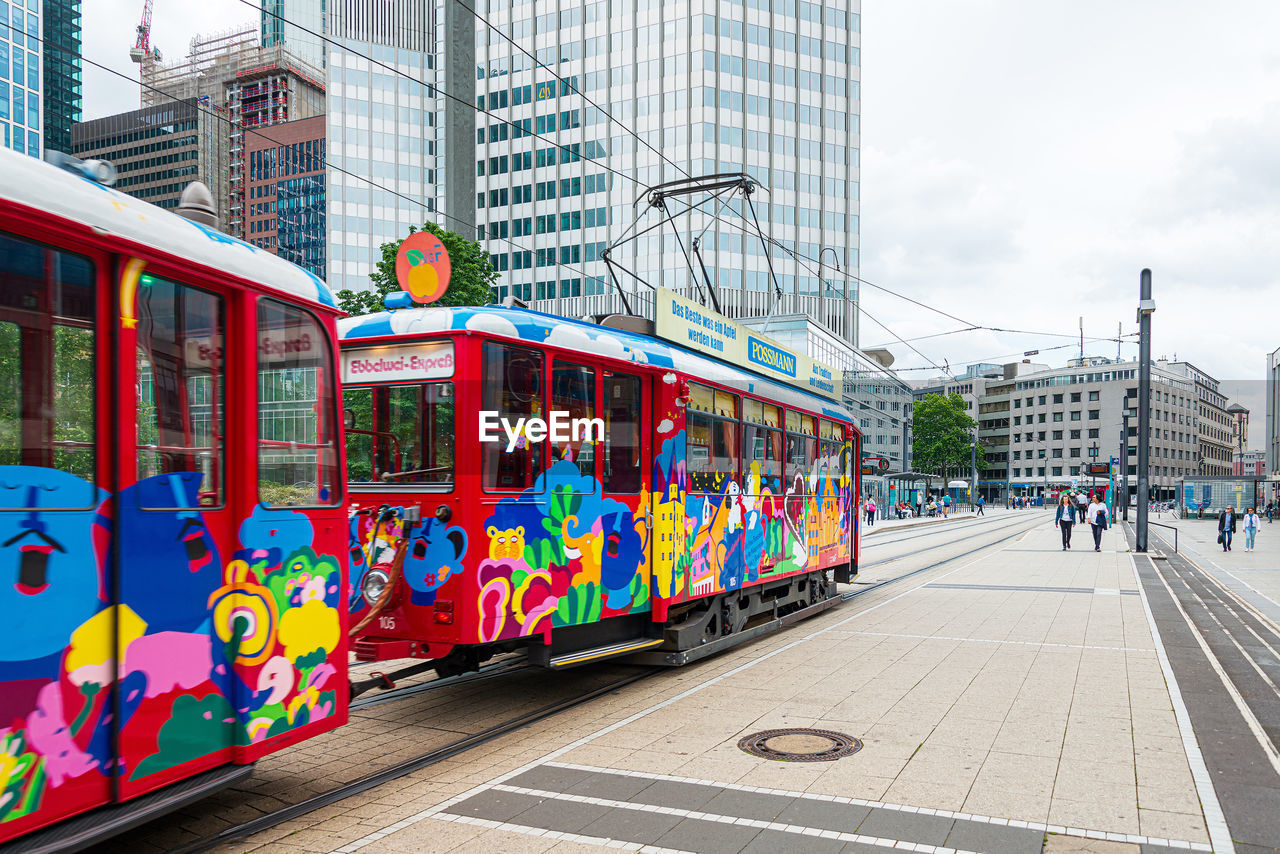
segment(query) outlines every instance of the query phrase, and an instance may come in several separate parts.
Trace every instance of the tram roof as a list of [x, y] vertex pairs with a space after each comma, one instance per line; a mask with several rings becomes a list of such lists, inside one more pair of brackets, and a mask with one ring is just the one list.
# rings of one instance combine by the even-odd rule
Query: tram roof
[[0, 199], [47, 212], [118, 238], [160, 249], [181, 259], [235, 275], [267, 288], [328, 306], [337, 306], [332, 292], [323, 281], [310, 272], [263, 249], [66, 170], [0, 146]]
[[829, 399], [653, 337], [583, 321], [520, 308], [501, 306], [467, 307], [439, 307], [431, 306], [382, 311], [338, 320], [339, 338], [345, 342], [390, 336], [405, 336], [444, 332], [477, 332], [532, 344], [548, 345], [676, 371], [781, 403], [799, 407], [856, 424], [856, 419], [845, 407]]

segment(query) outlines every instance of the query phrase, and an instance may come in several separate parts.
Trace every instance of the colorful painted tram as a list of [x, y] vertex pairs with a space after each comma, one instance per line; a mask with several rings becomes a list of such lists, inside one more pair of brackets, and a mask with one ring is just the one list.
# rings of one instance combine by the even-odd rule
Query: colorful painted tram
[[470, 669], [497, 652], [523, 648], [532, 662], [557, 669], [622, 654], [677, 665], [834, 604], [835, 580], [848, 581], [857, 569], [856, 504], [860, 437], [851, 414], [833, 401], [649, 336], [515, 308], [407, 308], [339, 321], [351, 523], [352, 623], [361, 626], [352, 646], [358, 660], [425, 659], [443, 673]]
[[17, 846], [77, 846], [247, 776], [255, 759], [345, 723], [347, 714], [346, 561], [347, 534], [335, 340], [338, 311], [326, 286], [312, 275], [264, 251], [83, 177], [0, 148], [0, 615], [0, 843], [22, 837]]

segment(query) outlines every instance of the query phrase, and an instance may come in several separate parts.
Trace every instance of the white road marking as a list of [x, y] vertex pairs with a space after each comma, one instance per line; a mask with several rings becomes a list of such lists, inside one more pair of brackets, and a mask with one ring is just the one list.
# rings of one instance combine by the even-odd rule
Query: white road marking
[[[904, 812], [911, 812], [973, 822], [1016, 827], [1097, 839], [1113, 839], [1117, 834], [1110, 832], [1075, 828], [939, 809], [929, 809], [850, 797], [758, 787], [655, 773], [603, 768], [572, 763], [546, 762], [546, 766], [659, 781], [676, 782], [800, 799], [820, 801]], [[1144, 836], [1126, 834], [1127, 840], [1139, 844], [1154, 844], [1184, 846], [1191, 850], [1210, 851], [1210, 845], [1188, 841], [1178, 842]], [[495, 787], [514, 792], [516, 787], [502, 785]]]
[[850, 631], [846, 634], [915, 639], [940, 640], [979, 643], [1021, 645], [1043, 647], [1088, 650], [1139, 652], [1152, 653], [1155, 649], [1149, 648], [1121, 647], [1026, 641], [913, 634], [864, 631]]

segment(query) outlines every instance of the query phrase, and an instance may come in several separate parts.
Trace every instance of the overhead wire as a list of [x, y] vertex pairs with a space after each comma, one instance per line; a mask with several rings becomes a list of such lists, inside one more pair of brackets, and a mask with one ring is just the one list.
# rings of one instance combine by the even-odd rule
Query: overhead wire
[[[428, 206], [423, 199], [415, 198], [387, 187], [366, 176], [360, 175], [333, 164], [326, 158], [320, 159], [325, 168], [363, 182], [373, 188], [420, 207], [431, 216], [449, 220], [464, 226], [471, 226], [471, 223]], [[189, 101], [193, 99], [183, 99], [135, 79], [129, 75], [85, 57], [80, 57], [83, 62], [128, 81], [138, 83], [142, 88], [175, 102]], [[290, 144], [274, 138], [265, 133], [261, 129], [241, 128], [244, 133], [253, 135], [276, 145]], [[564, 262], [553, 261], [553, 266], [585, 278], [593, 278], [584, 271]], [[231, 119], [211, 109], [201, 107], [196, 104], [193, 109], [231, 125]], [[507, 238], [491, 237], [519, 250], [532, 253], [536, 251]], [[45, 43], [60, 51], [69, 53], [69, 49], [50, 43]], [[38, 41], [44, 42], [43, 37], [36, 37]]]

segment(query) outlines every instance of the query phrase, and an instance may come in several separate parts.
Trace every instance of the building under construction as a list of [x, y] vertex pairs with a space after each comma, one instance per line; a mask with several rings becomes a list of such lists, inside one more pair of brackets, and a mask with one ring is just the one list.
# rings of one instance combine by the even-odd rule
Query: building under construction
[[158, 106], [178, 100], [190, 102], [207, 113], [199, 131], [209, 139], [201, 139], [200, 179], [209, 184], [223, 229], [236, 237], [245, 237], [245, 133], [260, 133], [272, 125], [325, 114], [324, 74], [282, 46], [262, 47], [258, 25], [250, 24], [232, 30], [192, 39], [185, 62], [164, 66], [153, 50], [140, 58], [142, 107]]

